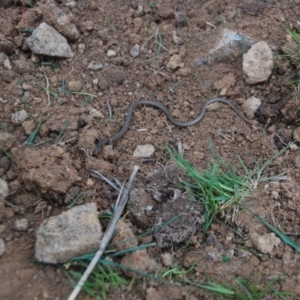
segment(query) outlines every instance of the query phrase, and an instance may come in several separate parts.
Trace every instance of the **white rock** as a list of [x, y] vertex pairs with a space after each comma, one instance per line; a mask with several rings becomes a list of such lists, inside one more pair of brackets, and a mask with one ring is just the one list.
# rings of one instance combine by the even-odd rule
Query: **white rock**
[[28, 220], [25, 218], [21, 219], [17, 219], [15, 222], [15, 229], [18, 231], [26, 231], [28, 227], [29, 223], [28, 225]]
[[12, 70], [12, 65], [9, 59], [10, 58], [8, 58], [4, 60], [3, 64], [4, 68], [8, 70]]
[[24, 110], [20, 110], [22, 111], [18, 111], [11, 115], [11, 119], [12, 123], [16, 124], [20, 124], [24, 122], [28, 117], [28, 115], [26, 111]]
[[89, 115], [93, 117], [94, 118], [104, 118], [103, 114], [99, 111], [93, 108], [89, 111]]
[[242, 108], [243, 111], [246, 115], [248, 119], [253, 119], [255, 113], [261, 104], [261, 100], [260, 99], [253, 96], [249, 98], [243, 103]]
[[252, 46], [247, 53], [243, 55], [243, 71], [246, 76], [246, 83], [253, 84], [266, 81], [271, 75], [274, 64], [272, 51], [266, 42], [260, 41]]
[[256, 248], [258, 250], [262, 253], [271, 253], [274, 247], [278, 246], [280, 244], [281, 240], [274, 235], [276, 234], [272, 233], [263, 235], [261, 235], [257, 233], [254, 232], [250, 233], [250, 239], [252, 243]]
[[117, 55], [115, 51], [113, 50], [108, 50], [107, 55], [109, 57], [115, 57]]
[[137, 57], [140, 53], [140, 47], [137, 43], [135, 46], [131, 48], [130, 53], [132, 57]]
[[0, 258], [5, 252], [5, 248], [6, 248], [4, 240], [1, 238], [0, 239]]
[[134, 151], [133, 156], [134, 157], [148, 157], [152, 156], [152, 155], [155, 151], [155, 149], [153, 145], [149, 144], [144, 144], [146, 145], [138, 145]]
[[4, 179], [0, 178], [0, 196], [1, 198], [5, 198], [8, 194], [9, 192], [9, 188], [7, 183]]

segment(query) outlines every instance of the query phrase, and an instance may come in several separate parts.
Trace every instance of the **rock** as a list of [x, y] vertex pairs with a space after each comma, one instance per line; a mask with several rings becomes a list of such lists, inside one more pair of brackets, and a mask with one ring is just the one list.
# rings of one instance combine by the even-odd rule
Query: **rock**
[[163, 19], [169, 19], [174, 17], [174, 11], [172, 7], [173, 6], [162, 6], [159, 10], [158, 12], [160, 17]]
[[44, 22], [36, 28], [31, 36], [27, 39], [27, 43], [33, 53], [41, 55], [45, 55], [53, 57], [71, 58], [75, 56], [68, 44], [66, 39], [53, 28]]
[[88, 69], [96, 71], [101, 70], [103, 68], [103, 64], [99, 63], [100, 64], [96, 64], [96, 63], [92, 61], [92, 62], [89, 63], [88, 68]]
[[172, 34], [172, 40], [175, 45], [180, 45], [184, 42], [182, 40], [178, 35], [177, 37], [176, 31], [173, 31]]
[[28, 227], [29, 223], [28, 225], [28, 219], [24, 218], [22, 219], [17, 219], [15, 222], [15, 229], [18, 231], [26, 231]]
[[272, 51], [266, 42], [260, 41], [252, 46], [247, 53], [243, 55], [243, 71], [246, 76], [246, 83], [253, 84], [266, 81], [271, 75], [274, 64], [273, 58]]
[[134, 57], [135, 57], [139, 56], [140, 52], [140, 47], [137, 43], [135, 46], [131, 48], [130, 53], [131, 56]]
[[9, 189], [8, 184], [4, 179], [0, 178], [0, 196], [1, 198], [5, 198], [8, 194], [9, 193]]
[[293, 140], [299, 143], [300, 141], [300, 127], [298, 127], [294, 129], [293, 134]]
[[130, 192], [130, 196], [127, 205], [127, 209], [130, 213], [130, 215], [133, 220], [137, 225], [138, 227], [143, 228], [147, 228], [151, 227], [153, 220], [153, 214], [154, 216], [156, 210], [157, 204], [147, 192], [142, 188], [133, 188]]
[[248, 119], [253, 119], [255, 113], [261, 104], [261, 100], [253, 96], [249, 98], [243, 103], [242, 108], [243, 112], [244, 112]]
[[[140, 270], [138, 271], [149, 273], [155, 271], [157, 271], [158, 267], [158, 264], [152, 259], [150, 257], [146, 251], [147, 250], [138, 250], [127, 254], [122, 258], [121, 263], [122, 265], [127, 266], [133, 269]], [[126, 274], [125, 275], [131, 278], [135, 277], [136, 278], [142, 278], [142, 275], [130, 271], [124, 270], [122, 271]]]
[[99, 111], [93, 108], [89, 111], [89, 115], [93, 117], [94, 118], [104, 118], [104, 115]]
[[300, 168], [300, 155], [299, 155], [297, 156], [296, 156], [294, 160], [294, 164], [296, 168]]
[[11, 150], [12, 154], [12, 160], [14, 163], [14, 171], [19, 172], [21, 169], [21, 179], [22, 179], [26, 189], [30, 191], [33, 190], [42, 194], [47, 194], [48, 197], [58, 198], [58, 195], [65, 194], [73, 184], [81, 180], [75, 167], [74, 166], [74, 162], [70, 155], [64, 148], [54, 145], [49, 148], [38, 148], [26, 147], [14, 148]]
[[153, 145], [149, 144], [144, 144], [146, 145], [138, 145], [134, 151], [133, 156], [134, 157], [140, 157], [144, 158], [152, 156], [155, 151], [155, 149]]
[[100, 239], [102, 235], [102, 228], [99, 222], [96, 203], [90, 203], [85, 205], [75, 207], [54, 217], [52, 217], [42, 223], [37, 230], [36, 235], [37, 235], [35, 247], [35, 258], [40, 262], [56, 264], [59, 263], [65, 263], [73, 257], [96, 251], [99, 247]]
[[114, 57], [118, 54], [113, 50], [108, 50], [107, 55], [109, 57]]
[[176, 54], [174, 54], [170, 59], [166, 66], [167, 66], [168, 69], [170, 69], [174, 70], [178, 68], [182, 68], [184, 67], [184, 63], [181, 62], [181, 58], [180, 55]]
[[82, 84], [78, 79], [77, 81], [75, 80], [71, 81], [70, 80], [67, 84], [67, 87], [68, 91], [73, 92], [80, 92], [82, 88]]
[[14, 48], [15, 47], [13, 43], [7, 39], [3, 37], [0, 37], [0, 53], [2, 52], [8, 55], [11, 54]]
[[18, 125], [16, 124], [20, 124], [24, 122], [28, 117], [28, 115], [26, 111], [25, 110], [21, 110], [16, 112], [11, 115], [11, 119], [12, 123]]
[[7, 70], [11, 71], [12, 69], [12, 65], [9, 59], [10, 58], [6, 58], [3, 63], [4, 68]]
[[0, 257], [4, 255], [3, 254], [5, 253], [6, 248], [4, 240], [1, 238], [0, 239]]
[[164, 254], [163, 252], [160, 256], [161, 260], [163, 265], [167, 267], [171, 267], [172, 265], [172, 255], [170, 253], [166, 252]]
[[75, 1], [70, 1], [64, 4], [66, 7], [72, 8], [75, 8], [77, 6], [77, 2]]
[[255, 42], [250, 38], [228, 29], [226, 27], [220, 31], [216, 31], [211, 38], [210, 44], [212, 44], [210, 48], [212, 49], [207, 56], [203, 58], [198, 61], [198, 65], [208, 64], [221, 61], [229, 57], [234, 56], [240, 55], [244, 53], [249, 50], [249, 49]]
[[0, 168], [2, 168], [6, 171], [8, 171], [10, 169], [11, 165], [11, 160], [7, 157], [2, 157], [0, 160]]
[[0, 65], [1, 67], [4, 63], [4, 61], [9, 57], [3, 52], [1, 52], [0, 55]]
[[36, 126], [35, 122], [31, 120], [27, 120], [29, 121], [24, 121], [22, 124], [23, 129], [24, 129], [26, 134], [29, 135], [35, 130]]
[[10, 150], [12, 147], [16, 139], [13, 135], [6, 132], [0, 131], [0, 148], [7, 150]]
[[119, 220], [118, 224], [117, 224], [113, 239], [110, 243], [112, 246], [109, 248], [119, 252], [117, 251], [122, 251], [131, 248], [136, 247], [138, 244], [137, 239], [136, 239], [134, 234], [128, 225], [128, 224], [121, 220]]
[[52, 3], [48, 4], [47, 2], [47, 4], [39, 6], [43, 13], [43, 17], [45, 21], [46, 22], [50, 25], [54, 27], [57, 31], [70, 40], [76, 40], [79, 36], [79, 32], [75, 24], [71, 23], [70, 19], [69, 18], [60, 8], [57, 4]]
[[249, 236], [252, 243], [255, 248], [262, 253], [268, 254], [266, 253], [271, 253], [274, 247], [276, 247], [280, 244], [281, 240], [274, 235], [276, 234], [272, 233], [263, 235], [257, 234], [259, 233], [252, 232]]

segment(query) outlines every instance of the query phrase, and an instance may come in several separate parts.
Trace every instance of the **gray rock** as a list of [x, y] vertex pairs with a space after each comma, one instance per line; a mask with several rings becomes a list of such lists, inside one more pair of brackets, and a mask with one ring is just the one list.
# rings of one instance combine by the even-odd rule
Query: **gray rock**
[[26, 231], [28, 228], [29, 222], [28, 224], [28, 219], [24, 218], [22, 219], [17, 219], [15, 222], [15, 229], [18, 231]]
[[5, 244], [4, 240], [1, 238], [0, 239], [0, 257], [3, 256], [3, 255], [5, 252], [6, 247]]
[[3, 52], [1, 52], [0, 55], [0, 65], [3, 65], [5, 60], [9, 57]]
[[133, 156], [134, 157], [141, 157], [143, 158], [152, 156], [152, 155], [155, 151], [155, 149], [153, 145], [149, 144], [144, 144], [146, 145], [138, 145], [134, 151]]
[[9, 188], [7, 183], [4, 179], [0, 178], [0, 196], [1, 198], [5, 198], [8, 194], [9, 192]]
[[135, 46], [131, 48], [130, 53], [132, 57], [137, 57], [140, 53], [140, 47], [137, 43]]
[[26, 111], [25, 110], [21, 110], [16, 112], [11, 115], [11, 120], [13, 124], [20, 124], [24, 122], [28, 117], [28, 115]]
[[27, 43], [33, 53], [41, 55], [45, 55], [55, 57], [69, 58], [74, 57], [74, 53], [72, 51], [65, 38], [58, 32], [54, 28], [43, 22], [36, 28], [31, 36], [27, 39]]
[[242, 108], [243, 111], [246, 115], [248, 119], [253, 119], [255, 113], [261, 104], [261, 100], [253, 96], [249, 98], [243, 103]]
[[252, 46], [250, 50], [245, 54], [243, 56], [243, 71], [246, 76], [246, 83], [253, 84], [266, 81], [271, 75], [274, 64], [273, 56], [272, 51], [266, 42], [260, 41]]
[[218, 62], [223, 60], [231, 56], [235, 55], [240, 55], [247, 52], [250, 47], [255, 43], [251, 38], [240, 34], [231, 30], [224, 28], [218, 33], [212, 37], [212, 43], [215, 44], [211, 46], [212, 49], [207, 56], [203, 58], [198, 61], [198, 65], [208, 64]]
[[130, 197], [128, 201], [127, 208], [130, 213], [131, 217], [138, 226], [142, 228], [148, 228], [151, 226], [153, 218], [154, 215], [156, 210], [157, 204], [147, 192], [142, 188], [133, 188], [130, 193]]
[[7, 150], [11, 149], [16, 139], [13, 135], [6, 132], [0, 132], [0, 148]]
[[103, 64], [99, 63], [100, 64], [96, 64], [96, 63], [92, 61], [92, 62], [89, 63], [88, 68], [88, 69], [92, 70], [97, 71], [103, 68]]
[[84, 205], [75, 207], [54, 217], [50, 218], [41, 224], [37, 231], [37, 236], [35, 248], [35, 257], [38, 261], [46, 263], [65, 263], [73, 257], [96, 251], [98, 249], [102, 233], [102, 228], [99, 222], [97, 208], [95, 203], [91, 203]]

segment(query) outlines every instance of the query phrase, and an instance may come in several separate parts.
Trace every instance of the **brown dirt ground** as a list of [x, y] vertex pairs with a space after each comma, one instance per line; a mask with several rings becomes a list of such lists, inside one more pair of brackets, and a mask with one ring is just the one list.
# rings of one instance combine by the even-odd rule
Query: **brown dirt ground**
[[[103, 183], [96, 181], [92, 187], [87, 183], [89, 166], [97, 167], [106, 177], [126, 179], [136, 163], [141, 167], [137, 178], [141, 181], [159, 165], [168, 161], [165, 144], [181, 141], [186, 149], [184, 156], [200, 169], [204, 169], [211, 158], [207, 139], [212, 139], [217, 154], [238, 168], [237, 155], [241, 156], [249, 168], [270, 158], [282, 146], [275, 133], [286, 143], [291, 141], [294, 126], [292, 112], [295, 98], [288, 82], [293, 71], [290, 65], [278, 64], [267, 82], [254, 85], [247, 85], [242, 77], [242, 57], [233, 57], [219, 63], [199, 67], [196, 62], [209, 52], [211, 45], [208, 41], [214, 36], [216, 30], [227, 27], [258, 40], [265, 40], [276, 54], [286, 42], [286, 33], [281, 24], [282, 20], [291, 26], [300, 20], [300, 1], [220, 0], [153, 1], [158, 8], [153, 9], [146, 5], [147, 1], [78, 1], [77, 7], [72, 10], [72, 19], [80, 30], [79, 40], [70, 43], [75, 55], [74, 59], [49, 59], [60, 66], [56, 69], [48, 67], [32, 69], [31, 53], [25, 43], [26, 35], [15, 29], [21, 20], [28, 27], [36, 27], [40, 21], [33, 22], [28, 8], [18, 2], [6, 9], [0, 8], [0, 33], [17, 45], [16, 49], [9, 57], [14, 67], [11, 72], [0, 67], [0, 96], [8, 102], [1, 104], [0, 114], [2, 127], [16, 138], [12, 155], [11, 167], [0, 166], [1, 176], [9, 182], [11, 194], [6, 198], [6, 205], [2, 212], [0, 236], [6, 241], [6, 252], [0, 259], [0, 299], [65, 299], [72, 289], [58, 267], [41, 265], [34, 262], [35, 230], [43, 220], [66, 209], [65, 196], [70, 185], [79, 187], [85, 194], [78, 204], [96, 201], [100, 209], [105, 209], [115, 201], [115, 194]], [[188, 248], [175, 249], [176, 263], [188, 266], [193, 260], [197, 262], [195, 277], [201, 281], [208, 275], [217, 282], [232, 282], [233, 276], [249, 279], [259, 275], [259, 284], [263, 286], [268, 278], [282, 274], [278, 289], [293, 292], [300, 297], [299, 256], [289, 247], [283, 244], [259, 260], [256, 256], [244, 257], [239, 254], [240, 240], [220, 221], [215, 223], [205, 237], [198, 236], [196, 240], [202, 239], [201, 244], [196, 243]], [[219, 95], [220, 89], [227, 87], [227, 97], [238, 105], [245, 99], [254, 95], [262, 100], [262, 106], [256, 117], [260, 124], [257, 128], [251, 128], [241, 120], [226, 105], [207, 113], [202, 122], [189, 128], [178, 128], [169, 123], [161, 112], [149, 107], [136, 110], [130, 129], [125, 136], [113, 145], [114, 151], [111, 155], [107, 149], [96, 158], [91, 156], [96, 137], [110, 136], [122, 126], [127, 108], [133, 101], [141, 99], [153, 99], [161, 102], [170, 108], [175, 117], [185, 121], [195, 116], [206, 99]], [[298, 241], [300, 216], [299, 193], [300, 170], [295, 167], [294, 161], [299, 152], [288, 151], [274, 162], [268, 175], [274, 175], [287, 170], [289, 179], [278, 187], [279, 199], [271, 197], [272, 187], [261, 184], [246, 202], [249, 207], [285, 232], [294, 234], [294, 239]], [[40, 178], [49, 164], [57, 165], [49, 179], [54, 185], [64, 181], [59, 168], [61, 160], [66, 161], [73, 173], [72, 182], [65, 185], [60, 184], [57, 190], [51, 192], [43, 187], [43, 181], [33, 187], [28, 178], [29, 164], [38, 159]], [[41, 87], [46, 85], [45, 76], [49, 78], [50, 88], [54, 91], [58, 90], [63, 79], [67, 82], [77, 80], [82, 82], [82, 91], [99, 95], [94, 99], [86, 99], [82, 96], [60, 94], [59, 99], [52, 99], [52, 105], [48, 107], [48, 97]], [[230, 263], [214, 261], [208, 257], [209, 247], [207, 236], [214, 236], [225, 252], [233, 249], [235, 253]], [[239, 219], [239, 227], [245, 236], [251, 231], [267, 233], [267, 229], [250, 215], [244, 212]], [[154, 161], [146, 164], [131, 156], [136, 145], [152, 143], [155, 147]], [[37, 142], [46, 141], [30, 152], [21, 148], [29, 133], [40, 121], [42, 125]], [[57, 136], [66, 119], [70, 120], [60, 145], [63, 149], [62, 158], [55, 158], [49, 140]], [[145, 299], [140, 286], [131, 290], [111, 294], [111, 299]], [[171, 57], [171, 53], [179, 53], [187, 72], [171, 71], [165, 67]], [[26, 108], [31, 122], [19, 127], [11, 123], [11, 113]], [[29, 228], [25, 233], [14, 230], [14, 221], [22, 217], [29, 219]], [[162, 36], [164, 48], [154, 60], [157, 45], [152, 37], [158, 27]], [[96, 72], [88, 71], [87, 66], [91, 61], [109, 63], [110, 66]], [[130, 56], [130, 49], [136, 44], [145, 44], [144, 50], [137, 59]], [[15, 101], [24, 94], [20, 82], [30, 85], [30, 97], [27, 102]], [[87, 114], [92, 107], [100, 111], [105, 117], [99, 121], [91, 119]], [[175, 29], [183, 44], [176, 46], [172, 41], [172, 33]], [[106, 102], [110, 98], [114, 118], [109, 119]], [[198, 290], [194, 292], [196, 299], [211, 299]], [[118, 52], [116, 57], [108, 58], [106, 54], [110, 48]], [[174, 17], [174, 11], [186, 15], [182, 22]], [[146, 13], [138, 15], [138, 4], [144, 5]], [[85, 21], [93, 21], [93, 30], [88, 31]], [[86, 49], [82, 55], [79, 51], [78, 44], [84, 44]], [[161, 287], [161, 295], [166, 295], [168, 287]], [[168, 92], [178, 81], [178, 86], [172, 94]], [[181, 289], [172, 292], [181, 299]], [[151, 254], [156, 257], [160, 250], [152, 250]], [[152, 69], [162, 72], [167, 76], [156, 73]], [[148, 128], [147, 132], [137, 130], [141, 128]], [[97, 77], [99, 85], [92, 84]], [[28, 164], [22, 162], [27, 157]], [[267, 125], [266, 130], [259, 130]], [[87, 155], [80, 148], [85, 148]]]

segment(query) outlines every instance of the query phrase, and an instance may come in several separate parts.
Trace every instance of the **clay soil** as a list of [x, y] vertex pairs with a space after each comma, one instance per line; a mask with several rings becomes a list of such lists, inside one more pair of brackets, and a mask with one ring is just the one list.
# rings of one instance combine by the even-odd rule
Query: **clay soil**
[[[96, 202], [100, 210], [109, 208], [116, 201], [116, 193], [103, 182], [89, 180], [88, 168], [93, 167], [109, 178], [128, 179], [134, 165], [140, 165], [136, 183], [141, 186], [148, 174], [169, 161], [166, 144], [176, 145], [178, 141], [182, 142], [186, 158], [200, 170], [205, 169], [211, 158], [208, 140], [212, 141], [216, 153], [228, 163], [241, 170], [237, 157], [239, 155], [250, 169], [270, 158], [291, 141], [297, 117], [293, 114], [297, 97], [290, 83], [294, 70], [290, 63], [278, 63], [268, 81], [254, 85], [247, 84], [243, 76], [241, 55], [234, 55], [214, 64], [198, 66], [198, 62], [210, 51], [218, 31], [227, 28], [248, 36], [257, 41], [265, 40], [276, 54], [280, 54], [281, 47], [286, 43], [286, 32], [282, 25], [282, 21], [294, 28], [300, 20], [300, 2], [295, 0], [268, 1], [258, 0], [246, 1], [200, 0], [112, 1], [81, 1], [71, 10], [63, 5], [66, 1], [56, 1], [80, 30], [80, 38], [68, 42], [75, 54], [74, 59], [43, 59], [58, 64], [58, 69], [47, 66], [33, 68], [32, 54], [25, 42], [29, 34], [15, 29], [21, 20], [24, 27], [32, 28], [37, 27], [42, 20], [31, 18], [29, 7], [17, 1], [9, 7], [0, 9], [0, 33], [15, 43], [16, 49], [8, 56], [14, 68], [10, 72], [0, 65], [0, 95], [3, 100], [0, 111], [2, 132], [8, 132], [16, 138], [12, 149], [1, 153], [1, 176], [9, 183], [10, 193], [1, 209], [1, 236], [6, 244], [6, 252], [0, 259], [0, 299], [66, 299], [72, 289], [58, 266], [43, 265], [34, 262], [35, 231], [42, 221], [65, 210], [74, 196], [66, 197], [75, 186], [85, 194], [77, 204]], [[209, 278], [215, 282], [232, 284], [235, 277], [258, 281], [259, 288], [264, 286], [279, 274], [282, 279], [275, 285], [278, 290], [296, 293], [290, 299], [300, 299], [299, 254], [283, 242], [270, 253], [258, 256], [243, 252], [241, 247], [252, 247], [247, 241], [248, 234], [254, 231], [263, 235], [270, 231], [249, 213], [243, 212], [237, 220], [236, 227], [240, 235], [235, 234], [220, 217], [204, 235], [200, 232], [193, 237], [188, 246], [178, 245], [162, 251], [174, 255], [174, 265], [183, 265], [188, 268], [195, 261], [196, 267], [190, 278], [204, 282]], [[265, 175], [269, 176], [287, 172], [288, 179], [274, 185], [262, 182], [245, 201], [246, 205], [298, 242], [299, 237], [300, 207], [300, 169], [295, 162], [300, 150], [288, 150], [270, 165]], [[220, 104], [217, 108], [208, 112], [200, 123], [188, 128], [179, 128], [170, 123], [162, 112], [151, 107], [137, 108], [129, 130], [124, 137], [106, 148], [96, 157], [93, 152], [97, 140], [115, 133], [121, 128], [129, 105], [134, 101], [142, 99], [156, 100], [169, 107], [175, 117], [182, 120], [188, 120], [196, 116], [206, 99], [221, 95], [220, 91], [240, 108], [244, 100], [252, 96], [262, 99], [262, 105], [256, 114], [257, 126], [250, 126], [241, 120], [229, 107]], [[200, 289], [187, 290], [156, 285], [158, 299], [214, 299]], [[130, 290], [125, 289], [109, 294], [107, 299], [146, 299], [148, 285], [139, 280]], [[81, 91], [98, 96], [94, 98], [58, 92], [64, 79], [66, 83], [77, 81], [82, 83]], [[155, 153], [147, 163], [133, 156], [134, 149], [140, 144], [153, 144]], [[22, 109], [27, 111], [29, 119], [21, 125], [12, 124], [11, 114]], [[24, 143], [40, 121], [42, 125], [33, 147], [24, 147]], [[183, 65], [175, 70], [166, 67], [173, 54], [178, 54]], [[14, 228], [15, 220], [25, 218], [30, 222], [27, 231], [21, 232]], [[129, 52], [135, 44], [144, 45], [140, 55], [134, 59]], [[99, 71], [91, 71], [87, 67], [92, 61], [107, 66]], [[67, 120], [69, 122], [58, 145], [52, 145]], [[103, 117], [93, 118], [89, 114], [92, 107], [102, 113]], [[49, 99], [45, 89], [48, 78], [49, 89], [58, 95]], [[158, 260], [162, 250], [153, 248], [149, 253]], [[232, 254], [230, 262], [214, 257], [213, 252], [221, 256]], [[181, 41], [176, 45], [172, 39], [174, 30]], [[115, 50], [116, 57], [107, 57], [107, 50]], [[113, 112], [110, 119], [107, 103], [108, 98]], [[162, 41], [158, 52], [157, 29]], [[37, 171], [34, 181], [29, 170], [33, 168]], [[24, 89], [28, 89], [30, 96], [24, 100]], [[50, 168], [52, 173], [45, 179], [45, 170]], [[137, 233], [141, 232], [133, 221], [132, 228]], [[143, 12], [139, 12], [139, 5], [143, 5]], [[62, 170], [61, 165], [69, 167]]]

